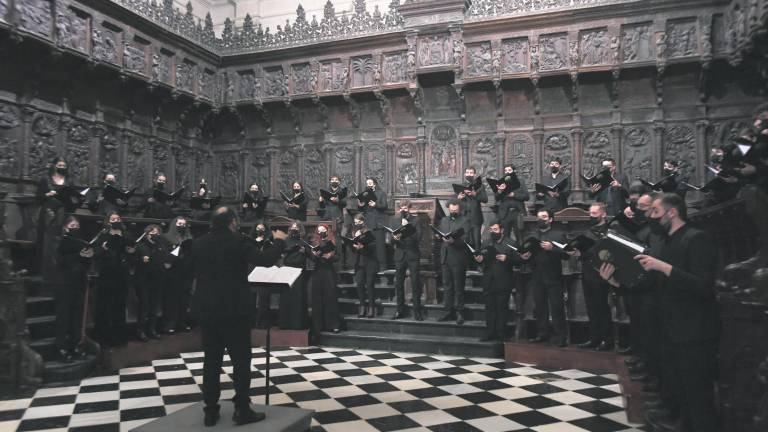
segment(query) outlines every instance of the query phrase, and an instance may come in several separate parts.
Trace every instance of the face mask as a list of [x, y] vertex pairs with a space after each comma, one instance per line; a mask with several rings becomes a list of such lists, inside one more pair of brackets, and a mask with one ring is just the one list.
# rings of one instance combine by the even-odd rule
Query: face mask
[[560, 170], [560, 168], [555, 166], [551, 166], [550, 169], [553, 174], [557, 174]]
[[124, 227], [122, 222], [113, 222], [115, 223], [110, 223], [110, 227], [113, 229], [118, 230], [123, 230]]
[[330, 182], [331, 186], [335, 188], [339, 186], [340, 183], [338, 182], [331, 182], [331, 184]]
[[74, 228], [68, 228], [67, 233], [72, 236], [76, 236], [80, 231], [80, 228], [78, 227]]
[[501, 233], [491, 232], [491, 238], [494, 242], [498, 241], [502, 238], [502, 234]]
[[633, 221], [634, 221], [639, 224], [643, 224], [647, 223], [648, 219], [645, 213], [645, 212], [640, 211], [635, 209], [634, 214]]
[[292, 229], [291, 231], [290, 229], [290, 236], [293, 238], [299, 238], [299, 231], [297, 230]]
[[597, 225], [602, 222], [602, 218], [594, 217], [590, 217], [590, 224], [594, 226], [595, 225]]
[[372, 191], [374, 188], [374, 186], [370, 185], [372, 186], [368, 186], [367, 184], [367, 189]]
[[667, 168], [663, 169], [663, 175], [666, 176], [672, 175], [675, 172], [671, 169], [665, 169]]
[[630, 208], [634, 213], [637, 209], [637, 204], [638, 200], [634, 199], [631, 199], [629, 205]]
[[300, 193], [301, 191], [301, 189], [297, 188], [295, 188], [293, 189], [294, 193]]
[[318, 234], [321, 239], [323, 239], [327, 238], [327, 232], [323, 231], [325, 232], [319, 232]]
[[357, 227], [362, 227], [364, 224], [364, 222], [358, 221], [357, 221], [353, 224]]
[[468, 176], [465, 176], [465, 178], [468, 182], [472, 182], [474, 180], [474, 176], [470, 176], [472, 175]]
[[667, 235], [668, 231], [668, 224], [664, 224], [662, 221], [663, 216], [659, 218], [648, 218], [648, 225], [652, 233], [663, 236]]
[[401, 210], [400, 213], [401, 218], [405, 218], [408, 217], [409, 213], [410, 212]]
[[161, 183], [159, 182], [157, 183], [156, 184], [156, 188], [161, 190], [165, 188], [165, 183]]
[[254, 194], [259, 192], [257, 191], [259, 190], [252, 189], [251, 188], [250, 193]]
[[186, 232], [187, 230], [187, 226], [183, 225], [181, 226], [177, 226], [177, 231], [182, 234]]
[[257, 237], [258, 236], [263, 236], [265, 234], [265, 230], [261, 229], [258, 229], [255, 232]]
[[60, 174], [61, 175], [67, 175], [68, 171], [68, 169], [66, 168], [56, 168], [56, 172]]
[[549, 222], [544, 220], [538, 220], [537, 223], [538, 228], [543, 230], [548, 228], [549, 226]]
[[455, 219], [454, 220], [458, 217], [458, 212], [451, 212], [450, 215], [451, 219]]
[[113, 180], [107, 180], [106, 179], [105, 184], [110, 185], [114, 185], [115, 183], [115, 181]]

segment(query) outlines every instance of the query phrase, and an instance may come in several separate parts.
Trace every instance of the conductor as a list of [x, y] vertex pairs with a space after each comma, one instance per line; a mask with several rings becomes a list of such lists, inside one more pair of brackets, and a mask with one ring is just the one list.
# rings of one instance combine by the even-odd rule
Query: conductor
[[196, 286], [192, 306], [193, 313], [200, 322], [204, 355], [203, 375], [204, 417], [204, 426], [214, 426], [219, 419], [220, 375], [225, 347], [229, 354], [233, 365], [235, 395], [233, 399], [235, 406], [233, 420], [238, 426], [264, 420], [265, 414], [251, 410], [249, 392], [250, 384], [251, 346], [250, 332], [255, 303], [248, 282], [249, 265], [270, 267], [277, 261], [285, 247], [283, 240], [288, 235], [280, 231], [274, 232], [275, 247], [260, 252], [252, 240], [239, 232], [237, 214], [231, 209], [222, 205], [216, 209], [211, 219], [211, 230], [196, 241], [191, 254]]

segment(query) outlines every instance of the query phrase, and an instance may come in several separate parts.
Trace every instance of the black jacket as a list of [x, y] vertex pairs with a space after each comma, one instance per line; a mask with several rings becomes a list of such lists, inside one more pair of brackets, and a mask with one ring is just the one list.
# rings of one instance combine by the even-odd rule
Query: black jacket
[[368, 228], [372, 230], [381, 228], [381, 224], [386, 223], [386, 215], [388, 206], [387, 201], [387, 194], [381, 189], [377, 188], [374, 192], [376, 198], [375, 203], [376, 203], [375, 207], [370, 207], [367, 202], [362, 206], [358, 205], [358, 210], [362, 212], [365, 216], [365, 223]]
[[[334, 203], [326, 201], [319, 202], [318, 207], [318, 212], [324, 220], [333, 221], [339, 220], [343, 218], [343, 211], [347, 205], [347, 201], [346, 197], [342, 199], [340, 199], [338, 203]], [[335, 189], [327, 189], [331, 192], [336, 192], [342, 189], [340, 188]]]
[[513, 285], [513, 269], [514, 265], [521, 262], [518, 254], [509, 245], [515, 246], [512, 240], [508, 237], [504, 237], [495, 243], [492, 239], [487, 239], [483, 242], [482, 247], [484, 249], [492, 246], [498, 252], [506, 256], [506, 261], [497, 260], [495, 255], [485, 254], [482, 263], [483, 269], [483, 287], [485, 293], [500, 293], [512, 291]]
[[248, 281], [249, 269], [253, 265], [270, 267], [278, 260], [285, 246], [284, 242], [276, 240], [276, 247], [267, 249], [263, 252], [258, 251], [253, 241], [241, 234], [233, 232], [225, 228], [215, 228], [195, 241], [192, 251], [192, 266], [196, 283], [192, 306], [193, 314], [201, 320], [212, 320], [233, 317], [249, 317], [254, 311], [254, 301]]
[[615, 173], [613, 177], [622, 185], [618, 187], [609, 186], [602, 189], [595, 194], [590, 191], [590, 196], [594, 198], [596, 201], [604, 203], [606, 206], [606, 211], [609, 216], [614, 216], [619, 212], [624, 210], [627, 204], [629, 181], [626, 175], [618, 173]]
[[[147, 193], [143, 204], [144, 210], [144, 218], [163, 219], [169, 219], [173, 218], [172, 206], [167, 202], [161, 202], [154, 199], [153, 195], [154, 188]], [[153, 198], [152, 202], [149, 201], [150, 198]]]
[[445, 217], [441, 220], [439, 230], [445, 233], [453, 232], [461, 228], [464, 230], [464, 236], [456, 239], [452, 245], [445, 241], [442, 242], [441, 251], [441, 264], [446, 265], [455, 265], [466, 266], [470, 258], [466, 246], [464, 242], [467, 236], [469, 228], [469, 222], [465, 217], [460, 215], [453, 221], [450, 216]]
[[[497, 217], [500, 222], [505, 225], [514, 222], [519, 214], [526, 214], [525, 202], [531, 198], [523, 179], [519, 177], [520, 187], [512, 191], [505, 191], [495, 195], [495, 201], [498, 208], [497, 213]], [[508, 195], [513, 192], [514, 195], [511, 199]]]
[[566, 174], [561, 171], [553, 178], [551, 174], [546, 174], [541, 183], [547, 186], [554, 186], [564, 180], [563, 187], [558, 197], [554, 198], [546, 194], [541, 194], [537, 195], [543, 202], [544, 208], [549, 210], [555, 213], [567, 207], [568, 207], [568, 198], [571, 192], [571, 180]]
[[290, 207], [286, 207], [287, 216], [292, 219], [297, 220], [306, 221], [307, 215], [307, 204], [308, 202], [306, 194], [302, 193], [293, 203], [299, 205], [299, 208]]
[[305, 269], [306, 265], [307, 256], [305, 252], [305, 246], [301, 239], [297, 239], [289, 237], [285, 240], [285, 253], [283, 257], [283, 266], [293, 267]]
[[[422, 234], [421, 225], [418, 216], [414, 215], [409, 215], [407, 218], [409, 224], [413, 225], [415, 232], [409, 236], [398, 241], [393, 238], [392, 242], [394, 250], [394, 262], [398, 263], [405, 261], [416, 261], [420, 260], [420, 248], [419, 250], [421, 235]], [[402, 227], [402, 220], [398, 213], [393, 219], [391, 223], [390, 228], [396, 229]]]
[[[554, 246], [553, 249], [549, 251], [542, 250], [534, 254], [528, 261], [532, 269], [534, 279], [544, 283], [560, 283], [562, 280], [562, 261], [569, 259], [569, 255]], [[536, 237], [540, 242], [549, 241], [554, 241], [560, 243], [566, 243], [564, 232], [557, 228], [553, 227], [545, 232], [536, 230], [527, 237]]]
[[[483, 224], [483, 217], [481, 204], [488, 202], [487, 194], [484, 186], [481, 186], [476, 192], [475, 197], [465, 196], [460, 202], [461, 213], [468, 219], [468, 223], [472, 226], [478, 226]], [[469, 186], [469, 183], [465, 182], [465, 186]]]
[[66, 234], [62, 236], [57, 249], [58, 252], [57, 263], [59, 267], [68, 278], [73, 279], [84, 278], [87, 272], [90, 262], [90, 258], [81, 257], [80, 252], [84, 249], [89, 247], [84, 241], [77, 237]]

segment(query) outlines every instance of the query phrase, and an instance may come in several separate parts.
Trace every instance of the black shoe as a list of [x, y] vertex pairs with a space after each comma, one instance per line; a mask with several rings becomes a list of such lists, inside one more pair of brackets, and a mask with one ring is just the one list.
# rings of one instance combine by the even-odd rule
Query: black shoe
[[72, 353], [73, 357], [77, 358], [82, 359], [86, 358], [88, 355], [86, 351], [80, 347], [78, 346], [72, 350]]
[[456, 323], [458, 325], [463, 325], [465, 320], [462, 312], [458, 312], [457, 314]]
[[456, 320], [457, 317], [455, 312], [449, 312], [437, 320], [440, 322], [444, 322]]
[[420, 310], [421, 309], [415, 309], [414, 316], [415, 320], [418, 321], [423, 321], [424, 319], [424, 318]]
[[405, 316], [404, 312], [400, 311], [397, 311], [392, 317], [391, 319], [394, 320], [398, 320], [404, 318]]
[[358, 318], [362, 318], [365, 317], [366, 313], [366, 307], [362, 305], [358, 307]]
[[207, 427], [211, 427], [215, 425], [220, 418], [219, 406], [217, 405], [214, 407], [205, 407], [204, 410], [205, 414], [204, 417], [204, 425]]
[[598, 343], [594, 342], [590, 340], [583, 343], [578, 344], [577, 346], [578, 348], [587, 349], [594, 349], [598, 347]]
[[606, 341], [602, 341], [602, 342], [594, 348], [596, 349], [594, 350], [603, 352], [612, 351], [614, 348], [614, 343], [612, 342]]
[[628, 347], [620, 348], [617, 351], [618, 354], [623, 355], [630, 355], [634, 354], [634, 350], [632, 346], [626, 346]]
[[366, 317], [369, 318], [374, 318], [375, 316], [375, 308], [374, 306], [370, 306], [367, 311]]
[[236, 409], [233, 415], [233, 421], [238, 425], [243, 425], [257, 422], [261, 421], [265, 419], [265, 414], [261, 412], [255, 412], [249, 407], [241, 409]]
[[528, 342], [531, 343], [542, 343], [547, 341], [547, 339], [540, 336], [539, 336], [532, 338], [528, 339]]

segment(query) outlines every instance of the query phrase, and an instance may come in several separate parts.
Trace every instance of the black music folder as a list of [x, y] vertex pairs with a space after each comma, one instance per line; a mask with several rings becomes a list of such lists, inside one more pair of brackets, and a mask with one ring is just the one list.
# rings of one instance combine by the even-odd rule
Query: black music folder
[[462, 193], [466, 191], [478, 191], [482, 186], [482, 176], [478, 176], [473, 182], [467, 185], [452, 184], [453, 189], [456, 194]]
[[504, 184], [506, 185], [505, 193], [509, 193], [519, 188], [521, 184], [515, 173], [506, 175], [500, 179], [486, 178], [486, 181], [491, 189], [495, 193], [499, 193], [499, 185]]
[[347, 197], [348, 189], [344, 187], [335, 192], [331, 192], [320, 188], [320, 194], [322, 198], [326, 201], [330, 202], [331, 198], [335, 197], [341, 200]]
[[356, 244], [360, 244], [367, 245], [373, 242], [375, 239], [371, 231], [366, 231], [353, 238], [348, 237], [344, 236], [341, 236], [342, 241], [347, 244], [351, 245]]
[[556, 193], [562, 192], [566, 184], [566, 180], [570, 177], [567, 176], [562, 179], [556, 184], [552, 186], [548, 186], [541, 183], [535, 183], [535, 189], [537, 193], [542, 194], [546, 194], [549, 192], [558, 192]]
[[612, 175], [609, 169], [604, 169], [591, 177], [587, 177], [582, 174], [581, 176], [585, 183], [590, 188], [596, 184], [600, 184], [600, 189], [603, 189], [609, 186], [614, 180]]
[[626, 237], [609, 230], [605, 237], [596, 243], [596, 244], [585, 257], [584, 264], [589, 266], [598, 271], [603, 263], [610, 263], [614, 265], [615, 269], [614, 277], [622, 286], [635, 286], [648, 274], [634, 257], [640, 254], [644, 254], [647, 250], [646, 246]]
[[219, 203], [222, 197], [217, 197], [209, 198], [203, 197], [193, 196], [190, 201], [190, 208], [196, 210], [209, 210], [215, 208]]
[[439, 230], [439, 229], [432, 225], [430, 225], [430, 228], [439, 236], [443, 239], [454, 238], [452, 239], [457, 239], [463, 236], [464, 234], [464, 229], [460, 228], [456, 230], [449, 233], [445, 233]]
[[393, 229], [389, 227], [382, 225], [382, 227], [393, 235], [400, 235], [402, 240], [415, 233], [416, 230], [412, 223], [408, 223], [407, 225], [404, 225], [396, 229]]

